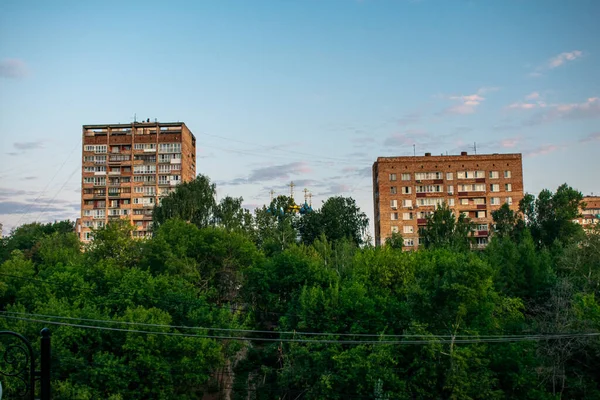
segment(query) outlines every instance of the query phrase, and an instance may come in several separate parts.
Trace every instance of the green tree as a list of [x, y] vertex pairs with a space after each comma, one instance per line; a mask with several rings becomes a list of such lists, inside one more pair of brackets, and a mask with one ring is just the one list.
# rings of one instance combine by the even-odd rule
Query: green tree
[[217, 225], [220, 226], [229, 231], [238, 231], [251, 233], [253, 229], [253, 221], [252, 214], [247, 210], [242, 207], [243, 199], [242, 197], [235, 198], [227, 196], [221, 200], [215, 210], [215, 220]]
[[402, 249], [404, 243], [403, 238], [401, 234], [397, 232], [393, 232], [391, 235], [386, 238], [385, 243], [386, 246], [395, 249]]
[[537, 198], [529, 194], [524, 197], [519, 204], [519, 208], [525, 217], [526, 226], [530, 229], [533, 237], [538, 246], [544, 246], [548, 247], [553, 245], [555, 241], [566, 243], [572, 241], [576, 241], [582, 238], [583, 231], [580, 225], [573, 222], [580, 214], [580, 209], [583, 197], [581, 193], [572, 188], [566, 184], [562, 184], [553, 194], [550, 190], [545, 189], [541, 191]]
[[322, 233], [330, 241], [335, 242], [344, 238], [352, 240], [355, 244], [359, 246], [365, 243], [365, 236], [369, 222], [366, 215], [356, 204], [355, 200], [349, 197], [335, 196], [327, 199], [319, 210], [304, 215], [299, 222], [299, 230], [303, 243], [308, 244], [313, 243]]
[[473, 225], [468, 218], [461, 213], [457, 219], [453, 212], [445, 202], [437, 207], [433, 213], [427, 216], [427, 225], [419, 230], [419, 235], [425, 248], [452, 248], [456, 250], [465, 251], [469, 249], [472, 239], [470, 235], [473, 229]]
[[268, 255], [282, 251], [298, 241], [298, 232], [295, 227], [297, 223], [298, 216], [291, 210], [294, 203], [292, 198], [285, 196], [279, 196], [272, 200], [268, 207], [264, 206], [255, 210], [255, 239], [258, 246]]
[[177, 186], [176, 190], [160, 200], [160, 204], [155, 205], [153, 212], [153, 222], [155, 227], [158, 227], [169, 219], [178, 218], [191, 223], [201, 228], [214, 225], [217, 206], [215, 198], [216, 194], [216, 185], [210, 181], [209, 177], [199, 174], [193, 181], [183, 183]]
[[495, 236], [502, 237], [509, 237], [516, 238], [523, 229], [524, 227], [524, 223], [521, 217], [515, 211], [511, 210], [508, 204], [504, 203], [500, 208], [491, 213], [494, 223], [493, 232]]

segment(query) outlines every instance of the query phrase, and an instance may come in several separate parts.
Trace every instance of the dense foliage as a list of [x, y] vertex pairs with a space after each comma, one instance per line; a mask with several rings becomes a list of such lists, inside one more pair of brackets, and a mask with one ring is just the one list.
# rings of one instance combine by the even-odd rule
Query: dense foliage
[[[415, 252], [402, 251], [402, 236], [393, 236], [384, 247], [375, 248], [364, 242], [365, 218], [352, 199], [331, 198], [318, 211], [301, 216], [292, 212], [290, 198], [280, 197], [251, 215], [241, 208], [241, 199], [208, 200], [215, 189], [207, 178], [201, 177], [155, 209], [159, 220], [152, 239], [132, 240], [128, 222], [115, 222], [96, 232], [94, 242], [82, 250], [70, 223], [23, 225], [2, 241], [0, 273], [0, 328], [21, 332], [35, 342], [43, 325], [53, 331], [52, 382], [54, 397], [62, 399], [360, 399], [600, 399], [600, 338], [594, 334], [600, 331], [600, 230], [583, 235], [580, 227], [572, 222], [580, 194], [563, 184], [555, 194], [544, 190], [537, 199], [529, 195], [520, 206], [524, 213], [513, 213], [505, 207], [494, 215], [496, 234], [484, 251], [469, 249], [470, 220], [457, 219], [443, 206], [430, 217], [424, 231], [425, 247]], [[561, 334], [565, 336], [541, 340], [535, 335]], [[109, 327], [117, 330], [86, 328], [74, 325]], [[10, 394], [11, 380], [1, 383]]]

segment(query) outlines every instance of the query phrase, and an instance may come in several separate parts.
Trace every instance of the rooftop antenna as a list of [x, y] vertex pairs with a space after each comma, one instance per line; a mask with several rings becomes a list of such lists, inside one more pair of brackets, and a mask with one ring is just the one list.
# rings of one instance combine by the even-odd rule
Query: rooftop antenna
[[477, 149], [476, 142], [474, 142], [474, 144], [472, 148], [473, 148], [474, 152], [474, 154], [477, 154]]
[[413, 156], [416, 156], [416, 146], [417, 145], [413, 144]]
[[134, 123], [136, 123], [137, 122], [136, 113], [134, 113]]

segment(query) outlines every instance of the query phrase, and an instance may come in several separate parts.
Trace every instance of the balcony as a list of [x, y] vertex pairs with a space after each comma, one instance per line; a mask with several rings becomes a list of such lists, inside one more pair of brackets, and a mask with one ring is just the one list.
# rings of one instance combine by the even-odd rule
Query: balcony
[[109, 175], [121, 175], [121, 171], [109, 171]]
[[181, 164], [181, 159], [179, 158], [174, 158], [170, 160], [170, 163], [173, 164]]
[[425, 218], [418, 218], [417, 220], [417, 224], [420, 225], [426, 225], [427, 221], [427, 219]]
[[480, 204], [475, 207], [479, 210], [485, 210], [487, 208], [486, 204]]
[[106, 171], [97, 171], [93, 173], [95, 174], [93, 175], [98, 176], [102, 176], [106, 175]]

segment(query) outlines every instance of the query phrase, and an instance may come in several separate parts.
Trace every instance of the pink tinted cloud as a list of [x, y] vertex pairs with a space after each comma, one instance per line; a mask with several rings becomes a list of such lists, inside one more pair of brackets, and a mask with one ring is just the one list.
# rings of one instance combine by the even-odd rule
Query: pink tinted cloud
[[537, 92], [533, 92], [526, 96], [525, 95], [525, 99], [528, 100], [534, 100], [540, 98], [540, 94]]
[[517, 146], [521, 141], [521, 138], [520, 138], [514, 137], [516, 138], [507, 138], [500, 141], [500, 146], [504, 148], [513, 148]]
[[26, 77], [29, 73], [29, 69], [24, 61], [19, 59], [12, 59], [8, 58], [6, 59], [0, 60], [0, 77], [12, 79], [17, 79]]
[[548, 144], [546, 145], [542, 145], [525, 153], [525, 156], [530, 157], [549, 154], [553, 152], [557, 151], [563, 148], [565, 146], [559, 145]]
[[592, 133], [583, 138], [578, 141], [581, 143], [586, 143], [594, 141], [600, 141], [600, 131], [598, 132]]

